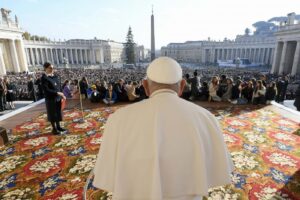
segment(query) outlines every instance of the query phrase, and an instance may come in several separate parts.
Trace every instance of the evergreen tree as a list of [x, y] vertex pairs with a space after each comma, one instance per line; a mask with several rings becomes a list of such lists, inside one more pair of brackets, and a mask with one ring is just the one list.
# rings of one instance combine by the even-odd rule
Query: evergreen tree
[[133, 35], [132, 32], [131, 27], [129, 27], [128, 32], [126, 38], [126, 43], [124, 44], [125, 52], [125, 60], [126, 64], [135, 64], [135, 44], [133, 39]]
[[250, 30], [251, 29], [247, 28], [245, 30], [245, 35], [248, 36], [250, 35]]

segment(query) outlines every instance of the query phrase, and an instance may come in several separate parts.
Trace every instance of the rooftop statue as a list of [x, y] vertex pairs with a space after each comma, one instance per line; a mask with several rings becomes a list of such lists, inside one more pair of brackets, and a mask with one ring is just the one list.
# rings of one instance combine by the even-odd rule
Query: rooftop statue
[[9, 18], [9, 17], [11, 10], [6, 9], [2, 8], [1, 7], [2, 20], [8, 22]]

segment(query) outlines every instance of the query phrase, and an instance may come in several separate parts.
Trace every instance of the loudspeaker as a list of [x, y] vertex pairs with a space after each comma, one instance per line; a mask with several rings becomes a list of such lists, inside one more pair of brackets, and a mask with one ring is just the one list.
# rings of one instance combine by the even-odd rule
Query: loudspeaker
[[7, 132], [5, 128], [1, 127], [0, 128], [0, 136], [3, 141], [4, 145], [8, 143], [9, 141]]

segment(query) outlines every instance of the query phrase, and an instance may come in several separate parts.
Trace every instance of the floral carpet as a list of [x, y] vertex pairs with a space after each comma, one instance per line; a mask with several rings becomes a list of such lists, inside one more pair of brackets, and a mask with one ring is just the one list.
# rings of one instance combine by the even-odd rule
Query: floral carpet
[[[95, 163], [97, 154], [102, 141], [102, 135], [107, 117], [117, 109], [117, 107], [84, 110], [85, 121], [80, 124], [82, 113], [77, 110], [68, 110], [64, 112], [64, 127], [68, 128], [69, 132], [63, 135], [55, 136], [51, 134], [51, 126], [47, 123], [45, 114], [15, 127], [10, 134], [11, 143], [4, 147], [0, 147], [0, 199], [6, 200], [17, 199], [44, 199], [48, 200], [89, 199], [111, 199], [111, 194], [98, 190], [92, 186], [93, 175], [91, 173]], [[226, 108], [208, 108], [219, 120], [224, 132], [224, 138], [230, 151], [236, 169], [232, 175], [232, 184], [222, 187], [210, 189], [208, 199], [249, 199], [253, 200], [282, 199], [300, 199], [300, 138], [299, 133], [300, 125], [266, 108], [255, 109], [251, 107], [228, 107]]]

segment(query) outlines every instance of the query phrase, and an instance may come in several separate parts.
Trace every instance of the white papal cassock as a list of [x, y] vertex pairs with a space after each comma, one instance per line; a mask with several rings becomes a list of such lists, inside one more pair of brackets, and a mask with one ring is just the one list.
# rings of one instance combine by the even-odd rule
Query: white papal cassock
[[120, 200], [179, 200], [201, 199], [201, 196], [207, 196], [209, 188], [224, 185], [230, 183], [230, 175], [233, 167], [230, 155], [225, 144], [221, 130], [215, 117], [206, 110], [199, 106], [179, 98], [175, 92], [171, 90], [164, 89], [154, 92], [148, 100], [133, 104], [120, 109], [110, 116], [105, 127], [103, 139], [94, 171], [95, 173], [94, 186], [105, 190], [113, 192], [113, 199]]

